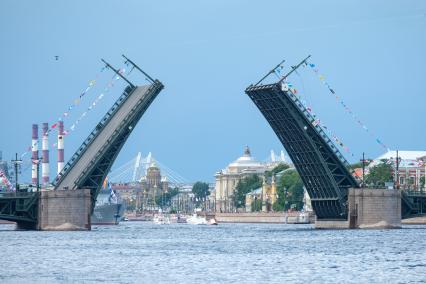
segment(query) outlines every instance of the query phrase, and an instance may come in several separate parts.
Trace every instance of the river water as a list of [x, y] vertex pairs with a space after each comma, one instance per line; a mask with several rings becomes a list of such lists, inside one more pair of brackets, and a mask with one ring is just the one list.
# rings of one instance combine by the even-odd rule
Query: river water
[[408, 226], [400, 230], [316, 230], [310, 225], [260, 224], [221, 224], [217, 226], [197, 226], [185, 224], [159, 225], [143, 222], [124, 222], [117, 226], [94, 226], [91, 232], [58, 232], [14, 231], [14, 225], [0, 225], [1, 256], [0, 261], [0, 283], [50, 283], [60, 282], [83, 283], [109, 282], [118, 283], [252, 283], [287, 283], [421, 283], [426, 281], [426, 226]]

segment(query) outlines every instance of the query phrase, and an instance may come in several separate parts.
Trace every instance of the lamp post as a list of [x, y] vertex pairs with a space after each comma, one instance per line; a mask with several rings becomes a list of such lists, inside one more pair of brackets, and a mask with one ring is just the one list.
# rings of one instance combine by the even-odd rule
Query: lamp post
[[396, 186], [398, 190], [400, 188], [399, 181], [399, 167], [400, 159], [398, 149], [396, 152]]
[[18, 176], [19, 174], [19, 166], [22, 162], [22, 160], [20, 158], [18, 161], [18, 155], [19, 154], [15, 153], [15, 160], [11, 160], [11, 161], [14, 165], [15, 177], [15, 189], [17, 193], [19, 190]]
[[363, 151], [362, 157], [362, 161], [361, 159], [362, 165], [362, 188], [366, 187], [365, 186], [365, 154]]

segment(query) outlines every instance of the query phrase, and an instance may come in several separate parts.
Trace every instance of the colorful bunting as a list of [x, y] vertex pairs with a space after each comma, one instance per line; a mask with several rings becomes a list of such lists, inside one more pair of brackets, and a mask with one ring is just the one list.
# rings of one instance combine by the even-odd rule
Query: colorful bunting
[[[71, 126], [66, 132], [65, 136], [72, 132], [75, 131], [76, 127], [84, 117], [86, 117], [88, 113], [89, 112], [94, 108], [105, 95], [114, 85], [114, 81], [119, 80], [121, 76], [115, 76], [107, 83], [107, 87], [103, 90], [105, 91], [97, 96], [95, 99], [89, 106]], [[125, 69], [119, 69], [119, 73], [123, 75], [125, 73]]]
[[[95, 79], [88, 81], [88, 85], [85, 89], [79, 96], [79, 97], [73, 100], [73, 104], [69, 105], [66, 111], [62, 113], [61, 117], [58, 118], [58, 121], [60, 121], [64, 118], [69, 116], [70, 111], [74, 109], [74, 107], [79, 105], [81, 101], [81, 100], [96, 83], [99, 76], [108, 68], [106, 67], [102, 67], [100, 71], [97, 75], [96, 73]], [[53, 123], [55, 124], [52, 124], [50, 129], [48, 129], [48, 133], [52, 132], [51, 131], [57, 127], [57, 123]], [[21, 157], [23, 157], [31, 150], [28, 150], [21, 155]], [[113, 78], [115, 78], [115, 74]]]
[[[296, 95], [297, 93], [296, 89], [292, 88], [288, 88], [289, 83], [287, 82], [283, 82], [282, 85], [282, 89], [287, 88], [289, 92], [296, 98], [300, 101], [299, 102], [303, 105], [303, 107], [309, 114], [313, 119], [312, 123], [313, 127], [317, 128], [318, 127], [321, 129], [326, 131], [328, 135], [328, 137], [331, 137], [333, 141], [334, 139], [335, 144], [341, 147], [342, 149], [353, 157], [355, 156], [350, 150], [348, 146], [345, 145], [341, 139], [340, 139], [318, 118], [317, 117], [315, 113], [313, 112], [312, 107], [308, 106], [307, 103], [300, 95]], [[305, 130], [307, 129], [305, 125]]]
[[15, 189], [13, 185], [9, 180], [6, 175], [3, 171], [4, 170], [0, 169], [0, 178], [2, 181], [2, 182], [6, 187], [8, 191], [15, 191]]
[[381, 140], [377, 138], [375, 134], [369, 129], [367, 127], [353, 112], [342, 100], [336, 93], [335, 91], [329, 84], [325, 79], [325, 78], [322, 74], [318, 75], [320, 69], [314, 68], [316, 65], [312, 63], [307, 63], [308, 67], [309, 65], [313, 71], [317, 74], [319, 79], [328, 89], [330, 93], [334, 96], [338, 103], [340, 103], [344, 109], [346, 113], [350, 114], [355, 121], [368, 133], [374, 138], [377, 143], [385, 149], [389, 151], [389, 149]]

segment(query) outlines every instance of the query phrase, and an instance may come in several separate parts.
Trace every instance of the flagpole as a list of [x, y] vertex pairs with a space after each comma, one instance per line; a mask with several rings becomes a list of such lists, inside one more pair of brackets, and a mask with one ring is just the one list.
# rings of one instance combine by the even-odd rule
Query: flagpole
[[106, 64], [107, 67], [111, 69], [119, 76], [124, 80], [133, 88], [136, 87], [126, 78], [117, 70], [108, 63], [103, 59], [100, 60], [105, 64]]
[[151, 77], [138, 66], [131, 60], [128, 58], [123, 54], [122, 53], [122, 58], [123, 56], [126, 60], [126, 62], [129, 62], [133, 67], [137, 69], [143, 74], [144, 74], [153, 84], [155, 80]]
[[284, 76], [277, 82], [280, 83], [284, 80], [291, 74], [295, 71], [311, 57], [311, 55], [309, 55], [296, 66], [292, 66], [292, 70]]
[[259, 84], [266, 78], [271, 74], [275, 72], [275, 70], [285, 62], [285, 60], [283, 60], [271, 70], [261, 79], [253, 86], [257, 86]]

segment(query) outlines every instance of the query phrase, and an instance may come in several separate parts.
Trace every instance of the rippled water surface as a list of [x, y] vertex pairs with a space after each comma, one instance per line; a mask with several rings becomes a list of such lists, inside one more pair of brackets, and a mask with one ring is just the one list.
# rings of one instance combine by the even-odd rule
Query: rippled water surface
[[0, 225], [1, 256], [0, 261], [0, 283], [65, 282], [87, 283], [107, 281], [117, 283], [161, 283], [165, 282], [186, 283], [243, 282], [282, 283], [286, 281], [297, 283], [340, 283], [344, 282], [361, 283], [413, 283], [426, 281], [426, 226], [408, 226], [401, 230], [314, 230], [311, 225], [257, 224], [221, 224], [217, 226], [196, 226], [184, 224], [158, 225], [142, 222], [124, 222], [117, 226], [95, 226], [91, 232], [57, 232], [13, 231], [14, 225]]

